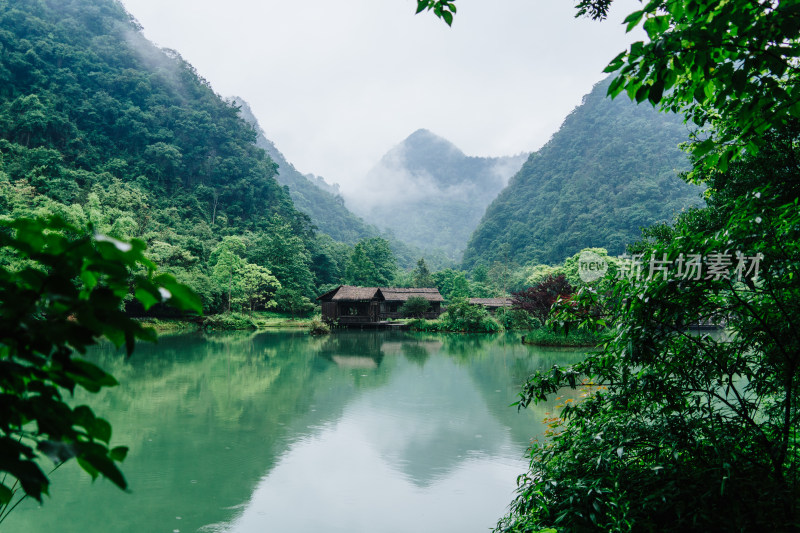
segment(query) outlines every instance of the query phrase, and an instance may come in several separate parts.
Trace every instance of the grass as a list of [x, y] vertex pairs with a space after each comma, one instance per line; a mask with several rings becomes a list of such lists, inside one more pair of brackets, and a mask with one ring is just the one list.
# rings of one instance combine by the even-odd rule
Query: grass
[[198, 323], [184, 319], [145, 318], [137, 320], [144, 326], [153, 328], [158, 332], [180, 332], [197, 330], [199, 327]]
[[260, 311], [252, 313], [252, 317], [258, 329], [277, 328], [310, 328], [314, 319], [319, 317], [319, 315], [308, 317], [294, 317], [288, 314], [280, 313], [269, 311]]
[[247, 330], [277, 328], [310, 328], [315, 318], [319, 318], [319, 314], [312, 317], [296, 317], [286, 314], [268, 311], [258, 311], [251, 314], [243, 313], [224, 313], [204, 316], [199, 322], [195, 319], [180, 319], [146, 318], [139, 320], [143, 325], [151, 327], [160, 333], [193, 331], [199, 329], [226, 330]]

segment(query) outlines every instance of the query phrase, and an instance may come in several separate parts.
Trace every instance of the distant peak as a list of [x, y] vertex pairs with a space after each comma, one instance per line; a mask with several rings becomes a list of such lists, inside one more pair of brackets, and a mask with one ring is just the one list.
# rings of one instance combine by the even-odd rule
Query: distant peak
[[400, 145], [411, 152], [427, 152], [433, 150], [442, 153], [458, 154], [459, 156], [464, 157], [462, 151], [450, 141], [426, 129], [418, 129], [406, 138]]
[[409, 138], [416, 136], [435, 136], [433, 137], [437, 136], [434, 134], [429, 130], [424, 128], [420, 128], [415, 131], [410, 135], [409, 134]]
[[438, 142], [448, 142], [444, 138], [437, 135], [427, 129], [422, 128], [415, 131], [406, 138], [405, 142], [412, 142], [416, 141], [429, 142], [433, 141]]

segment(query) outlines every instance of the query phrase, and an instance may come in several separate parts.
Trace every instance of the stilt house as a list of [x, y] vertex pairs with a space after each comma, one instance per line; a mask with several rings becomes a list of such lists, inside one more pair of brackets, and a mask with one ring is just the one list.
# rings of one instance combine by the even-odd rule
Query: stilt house
[[443, 298], [436, 288], [392, 288], [360, 287], [343, 285], [316, 298], [321, 302], [323, 319], [328, 322], [335, 322], [341, 325], [375, 324], [401, 318], [400, 307], [411, 297], [424, 297], [430, 304], [430, 309], [423, 316], [427, 318], [436, 318], [441, 314]]

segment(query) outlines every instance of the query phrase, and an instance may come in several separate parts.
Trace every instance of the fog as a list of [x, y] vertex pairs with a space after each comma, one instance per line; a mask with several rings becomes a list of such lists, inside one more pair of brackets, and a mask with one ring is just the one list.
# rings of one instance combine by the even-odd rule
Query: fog
[[300, 172], [324, 176], [329, 183], [341, 183], [343, 194], [356, 195], [352, 189], [388, 150], [417, 128], [429, 127], [471, 155], [496, 156], [535, 151], [547, 141], [567, 115], [602, 76], [602, 70], [634, 37], [625, 33], [620, 21], [639, 4], [633, 0], [617, 0], [610, 20], [603, 23], [574, 18], [573, 2], [518, 0], [458, 0], [458, 15], [451, 29], [431, 14], [414, 15], [415, 0], [308, 0], [300, 3], [274, 0], [122, 0], [144, 29], [144, 35], [160, 46], [177, 50], [220, 95], [239, 95], [248, 101], [266, 134]]

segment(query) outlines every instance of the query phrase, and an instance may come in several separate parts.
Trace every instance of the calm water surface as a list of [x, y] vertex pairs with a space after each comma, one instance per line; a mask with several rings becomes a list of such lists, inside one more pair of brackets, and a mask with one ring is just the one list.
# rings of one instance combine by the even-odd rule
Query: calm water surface
[[259, 533], [264, 532], [482, 532], [491, 529], [512, 499], [516, 476], [526, 470], [524, 454], [531, 438], [539, 436], [548, 406], [532, 407], [521, 413], [510, 407], [527, 375], [534, 370], [581, 358], [581, 352], [523, 346], [517, 336], [425, 335], [391, 332], [343, 332], [316, 339], [301, 332], [278, 331], [253, 334], [181, 335], [163, 337], [156, 346], [141, 344], [130, 360], [106, 346], [90, 356], [117, 377], [122, 385], [96, 396], [79, 396], [76, 401], [88, 403], [114, 425], [112, 444], [131, 447], [123, 468], [131, 488], [126, 494], [102, 479], [93, 483], [72, 461], [52, 474], [51, 496], [43, 506], [27, 501], [4, 522], [1, 530], [26, 533], [189, 532]]

